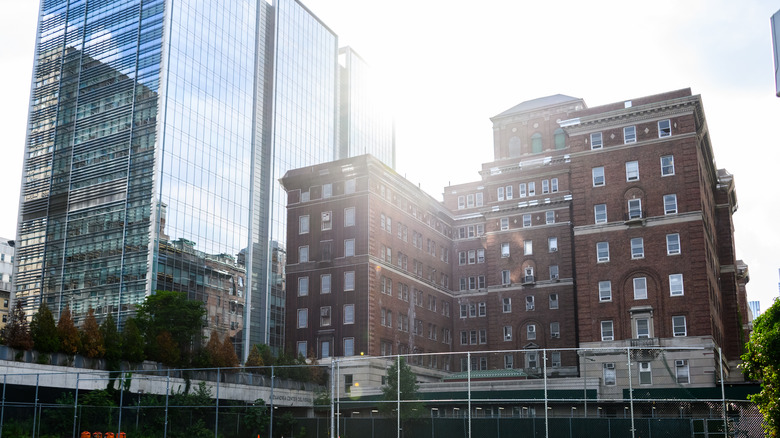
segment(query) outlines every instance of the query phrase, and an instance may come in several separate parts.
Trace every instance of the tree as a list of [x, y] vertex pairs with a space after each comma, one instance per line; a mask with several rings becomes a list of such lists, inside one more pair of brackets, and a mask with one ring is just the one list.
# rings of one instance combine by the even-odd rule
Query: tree
[[220, 358], [222, 367], [236, 367], [239, 365], [239, 361], [235, 351], [235, 347], [229, 336], [225, 336], [220, 346]]
[[780, 300], [775, 299], [774, 304], [755, 320], [753, 324], [753, 331], [746, 346], [745, 353], [741, 356], [744, 375], [749, 379], [761, 381], [761, 390], [758, 394], [750, 395], [750, 400], [757, 404], [764, 417], [764, 429], [768, 437], [780, 437]]
[[[6, 325], [2, 330], [2, 339], [5, 344], [10, 347], [19, 350], [30, 350], [33, 346], [33, 342], [30, 333], [25, 313], [23, 309], [22, 300], [17, 299], [14, 308]], [[21, 351], [17, 355], [17, 360], [21, 359]]]
[[[248, 368], [257, 367], [263, 367], [264, 363], [260, 353], [260, 350], [256, 344], [252, 346], [249, 354], [244, 366]], [[254, 369], [250, 369], [249, 372], [255, 372], [259, 370]]]
[[412, 401], [418, 399], [418, 392], [419, 386], [416, 381], [416, 375], [412, 372], [411, 368], [406, 362], [404, 358], [398, 357], [387, 370], [387, 374], [386, 385], [382, 386], [382, 391], [385, 402], [380, 405], [380, 411], [389, 414], [398, 407], [396, 401], [400, 399], [400, 415], [402, 424], [410, 420], [414, 420], [422, 417], [423, 411], [423, 403]]
[[83, 326], [83, 330], [81, 334], [81, 351], [84, 356], [91, 358], [103, 357], [106, 350], [102, 333], [94, 315], [94, 310], [90, 307]]
[[116, 322], [110, 312], [109, 314], [100, 326], [100, 332], [103, 338], [103, 342], [105, 347], [105, 356], [109, 370], [115, 370], [119, 368], [119, 362], [122, 356], [122, 339], [117, 329]]
[[35, 349], [40, 353], [47, 355], [56, 352], [59, 348], [59, 339], [56, 324], [52, 313], [44, 301], [39, 308], [37, 313], [34, 315], [30, 324], [30, 333]]
[[265, 401], [261, 398], [257, 398], [254, 402], [252, 407], [250, 407], [248, 413], [244, 417], [244, 423], [251, 433], [252, 436], [257, 435], [265, 436], [265, 433], [270, 421], [269, 409], [266, 405]]
[[81, 341], [79, 333], [74, 324], [69, 306], [66, 306], [60, 316], [57, 326], [57, 331], [61, 342], [60, 347], [63, 352], [70, 356], [74, 355], [80, 350]]
[[145, 359], [144, 350], [144, 339], [136, 321], [134, 318], [128, 318], [125, 322], [124, 331], [123, 329], [121, 337], [122, 353], [122, 358], [130, 362], [140, 363]]
[[[170, 363], [174, 365], [185, 365], [192, 356], [193, 348], [199, 348], [201, 344], [200, 334], [206, 312], [203, 302], [198, 300], [188, 300], [185, 294], [177, 292], [165, 291], [157, 291], [154, 295], [148, 296], [143, 304], [139, 308], [137, 315], [138, 325], [143, 328], [148, 350], [147, 354], [150, 358], [164, 362], [163, 357], [169, 359], [177, 355], [177, 363]], [[165, 348], [177, 348], [178, 354], [165, 350]], [[159, 345], [158, 340], [166, 341], [166, 345]]]

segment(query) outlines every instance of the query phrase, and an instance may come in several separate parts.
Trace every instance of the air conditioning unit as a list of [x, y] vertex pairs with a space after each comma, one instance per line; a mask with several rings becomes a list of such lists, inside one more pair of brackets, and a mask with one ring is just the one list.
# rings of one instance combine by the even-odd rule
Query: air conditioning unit
[[558, 274], [553, 274], [552, 276], [551, 274], [551, 279], [554, 280], [558, 280], [559, 277]]
[[330, 212], [322, 212], [321, 216], [322, 220], [323, 221], [328, 222], [326, 221], [330, 221]]
[[680, 367], [688, 365], [686, 360], [676, 360], [675, 362], [675, 366]]
[[560, 334], [558, 333], [552, 333], [551, 336], [551, 338], [560, 338]]
[[615, 364], [613, 363], [608, 363], [604, 364], [604, 366], [605, 369], [614, 370], [615, 368]]
[[528, 333], [535, 333], [535, 326], [533, 325], [529, 325], [527, 329]]
[[554, 247], [549, 250], [552, 252], [557, 252], [558, 250], [558, 248], [556, 247]]

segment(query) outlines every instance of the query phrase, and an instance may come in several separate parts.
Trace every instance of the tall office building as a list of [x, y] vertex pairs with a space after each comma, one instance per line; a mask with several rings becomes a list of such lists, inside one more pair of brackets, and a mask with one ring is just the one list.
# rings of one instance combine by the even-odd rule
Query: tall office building
[[14, 255], [14, 241], [3, 238], [0, 238], [0, 330], [4, 327], [8, 319], [10, 307], [10, 299], [12, 280], [12, 275]]
[[211, 8], [194, 1], [134, 0], [93, 1], [61, 0], [41, 3], [20, 205], [15, 299], [21, 299], [31, 315], [44, 300], [57, 316], [68, 305], [78, 323], [92, 307], [100, 319], [112, 313], [120, 325], [143, 299], [156, 290], [182, 291], [208, 305], [210, 326], [237, 342], [282, 344], [284, 289], [285, 194], [276, 180], [289, 169], [331, 160], [338, 154], [338, 37], [298, 1], [255, 2], [234, 0]]

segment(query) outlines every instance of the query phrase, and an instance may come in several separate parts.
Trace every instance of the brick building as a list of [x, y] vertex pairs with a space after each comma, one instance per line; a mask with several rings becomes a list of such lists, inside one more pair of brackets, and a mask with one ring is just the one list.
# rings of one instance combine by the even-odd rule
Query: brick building
[[[611, 353], [609, 348], [637, 347], [636, 361], [642, 384], [712, 386], [719, 347], [731, 371], [738, 357], [748, 322], [745, 288], [748, 267], [735, 257], [732, 216], [737, 207], [733, 176], [715, 166], [701, 100], [687, 89], [591, 108], [581, 99], [557, 95], [524, 102], [492, 118], [494, 129], [494, 161], [482, 165], [478, 181], [446, 187], [439, 203], [369, 155], [290, 171], [281, 181], [288, 192], [287, 348], [318, 358], [356, 354], [379, 355], [420, 352], [502, 351], [498, 354], [471, 354], [472, 369], [523, 368], [529, 371], [541, 369], [540, 349], [549, 349], [548, 374], [557, 376], [600, 375], [607, 386], [629, 373], [624, 353]], [[434, 369], [458, 371], [465, 368], [464, 357], [453, 363], [445, 356], [418, 364]], [[597, 357], [579, 358], [577, 348], [604, 348]], [[672, 350], [660, 362], [657, 351], [640, 347], [664, 347]]]

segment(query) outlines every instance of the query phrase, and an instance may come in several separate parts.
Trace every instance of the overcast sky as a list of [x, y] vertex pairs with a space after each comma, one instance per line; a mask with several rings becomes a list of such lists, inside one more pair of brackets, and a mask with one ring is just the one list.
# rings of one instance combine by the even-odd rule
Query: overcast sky
[[[780, 136], [771, 132], [780, 125], [780, 100], [775, 95], [770, 17], [780, 6], [777, 2], [753, 0], [625, 1], [524, 1], [518, 0], [446, 1], [302, 0], [305, 4], [340, 37], [340, 45], [351, 45], [385, 80], [396, 110], [398, 172], [439, 199], [445, 185], [477, 180], [480, 164], [492, 160], [492, 126], [489, 118], [523, 101], [558, 93], [583, 98], [590, 107], [687, 87], [702, 96], [717, 164], [735, 175], [739, 207], [735, 217], [737, 256], [749, 264], [751, 277], [748, 287], [749, 300], [760, 300], [764, 310], [778, 294], [780, 259], [780, 205], [777, 184], [770, 176], [779, 172]], [[15, 238], [19, 191], [38, 5], [35, 0], [0, 0], [4, 12], [0, 22], [0, 84], [0, 132], [4, 133], [0, 149], [0, 237]]]

